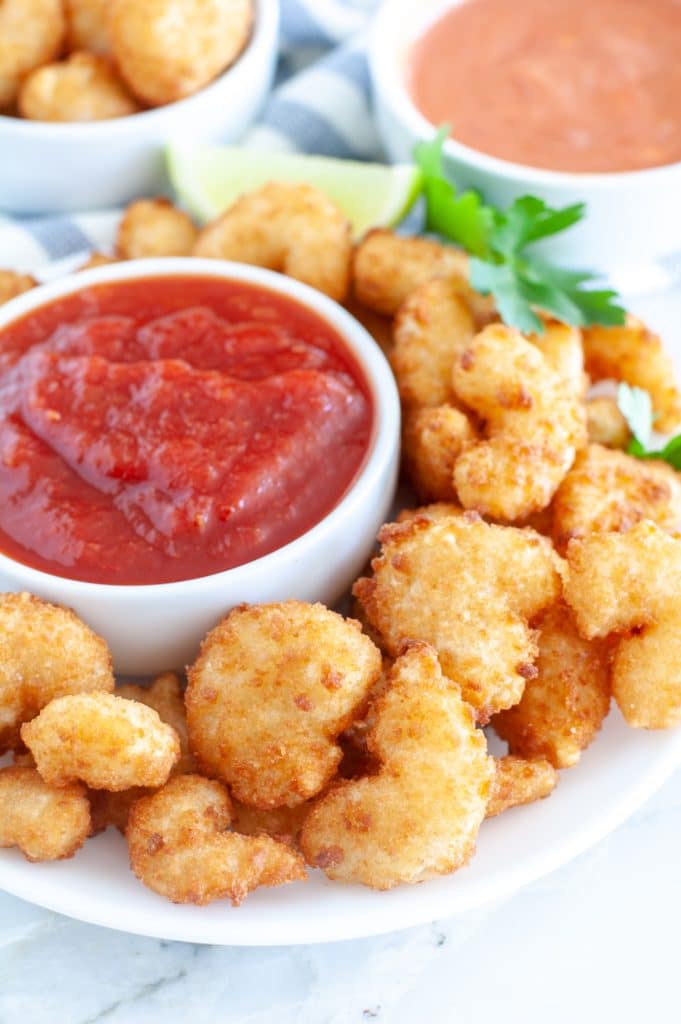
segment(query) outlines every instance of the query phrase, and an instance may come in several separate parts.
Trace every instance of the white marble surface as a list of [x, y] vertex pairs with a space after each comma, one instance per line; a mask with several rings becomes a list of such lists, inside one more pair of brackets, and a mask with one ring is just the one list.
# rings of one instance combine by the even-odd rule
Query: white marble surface
[[7, 896], [0, 896], [0, 1024], [152, 1024], [361, 1024], [372, 1019], [387, 1024], [478, 1024], [501, 1020], [526, 1024], [570, 1024], [574, 1021], [616, 1020], [621, 1024], [649, 1019], [678, 1019], [678, 932], [681, 919], [681, 771], [632, 819], [589, 853], [498, 905], [446, 921], [380, 938], [315, 947], [244, 949], [173, 944], [135, 937], [73, 922]]

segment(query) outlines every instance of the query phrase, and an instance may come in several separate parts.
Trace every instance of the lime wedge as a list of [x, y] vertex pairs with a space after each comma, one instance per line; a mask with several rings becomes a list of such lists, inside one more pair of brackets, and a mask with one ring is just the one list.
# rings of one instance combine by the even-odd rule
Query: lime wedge
[[201, 222], [209, 221], [225, 210], [238, 196], [270, 181], [304, 182], [325, 192], [344, 212], [353, 225], [356, 236], [375, 226], [391, 226], [399, 222], [408, 211], [420, 192], [421, 172], [411, 164], [389, 165], [351, 161], [331, 158], [215, 145], [192, 146], [186, 145], [170, 145], [166, 154], [168, 173], [177, 194], [189, 211]]

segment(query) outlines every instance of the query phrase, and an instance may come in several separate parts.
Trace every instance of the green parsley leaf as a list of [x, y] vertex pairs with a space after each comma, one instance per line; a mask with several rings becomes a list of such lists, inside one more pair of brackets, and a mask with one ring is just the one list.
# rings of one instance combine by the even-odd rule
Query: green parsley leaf
[[617, 391], [617, 403], [633, 435], [627, 450], [630, 455], [646, 460], [654, 459], [664, 461], [677, 470], [681, 470], [681, 434], [677, 435], [669, 440], [662, 449], [650, 449], [654, 419], [651, 399], [647, 391], [621, 382]]
[[415, 150], [415, 159], [423, 174], [423, 189], [426, 202], [426, 228], [467, 249], [471, 256], [471, 283], [481, 294], [493, 294], [503, 320], [523, 332], [543, 333], [544, 325], [535, 311], [539, 309], [575, 326], [624, 324], [625, 311], [617, 304], [617, 295], [613, 290], [593, 288], [594, 277], [590, 272], [564, 270], [526, 252], [527, 246], [566, 230], [585, 216], [585, 206], [582, 202], [554, 210], [538, 197], [524, 196], [514, 201], [505, 212], [484, 204], [478, 193], [472, 190], [459, 193], [444, 172], [442, 152], [450, 127], [442, 126], [432, 140], [418, 144]]

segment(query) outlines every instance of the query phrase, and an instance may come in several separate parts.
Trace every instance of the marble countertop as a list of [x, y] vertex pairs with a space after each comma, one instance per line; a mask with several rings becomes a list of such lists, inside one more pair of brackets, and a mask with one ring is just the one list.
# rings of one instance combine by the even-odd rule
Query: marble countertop
[[680, 771], [634, 817], [585, 855], [499, 904], [449, 920], [379, 938], [320, 946], [249, 949], [209, 947], [140, 938], [75, 922], [0, 894], [0, 1024], [152, 1024], [320, 1024], [361, 1024], [373, 1020], [388, 1024], [441, 1024], [521, 1020], [526, 1024], [572, 1024], [576, 1020], [616, 1019], [621, 1024], [656, 1018], [670, 1020], [677, 1001], [678, 943], [674, 937], [681, 915], [680, 847], [681, 835], [681, 775]]

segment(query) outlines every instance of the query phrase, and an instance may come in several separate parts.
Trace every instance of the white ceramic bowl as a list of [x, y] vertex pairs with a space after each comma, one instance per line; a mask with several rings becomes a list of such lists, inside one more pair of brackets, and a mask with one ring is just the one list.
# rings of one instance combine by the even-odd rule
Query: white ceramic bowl
[[0, 554], [0, 591], [28, 591], [48, 600], [69, 606], [109, 643], [116, 671], [124, 675], [142, 676], [187, 665], [195, 658], [201, 639], [233, 605], [288, 599], [336, 603], [362, 569], [372, 549], [380, 525], [387, 519], [394, 495], [399, 459], [399, 401], [392, 373], [380, 349], [364, 328], [339, 305], [307, 286], [280, 275], [254, 267], [220, 261], [192, 259], [136, 260], [97, 268], [37, 288], [0, 307], [0, 342], [3, 328], [18, 317], [60, 297], [98, 283], [162, 276], [195, 275], [247, 282], [293, 298], [320, 315], [337, 330], [357, 360], [370, 388], [374, 405], [374, 426], [366, 459], [352, 485], [337, 506], [313, 528], [289, 544], [253, 562], [207, 577], [159, 585], [117, 586], [78, 581], [47, 574]]
[[88, 123], [43, 123], [0, 115], [0, 211], [19, 214], [64, 212], [116, 206], [142, 195], [156, 193], [165, 186], [163, 151], [168, 142], [237, 141], [256, 117], [270, 89], [277, 56], [279, 13], [279, 0], [256, 0], [256, 18], [250, 42], [237, 62], [212, 83], [187, 99], [126, 117]]
[[[556, 207], [583, 200], [588, 204], [588, 216], [581, 224], [541, 247], [543, 253], [569, 266], [598, 268], [607, 271], [624, 271], [635, 284], [637, 267], [646, 268], [681, 250], [681, 163], [636, 172], [575, 174], [530, 168], [480, 153], [450, 138], [444, 150], [447, 167], [460, 188], [477, 188], [489, 202], [503, 208], [519, 196], [534, 193]], [[432, 137], [434, 129], [413, 104], [405, 85], [407, 61], [412, 43], [432, 21], [460, 0], [384, 0], [374, 25], [370, 47], [370, 61], [378, 126], [389, 156], [396, 161], [410, 160], [415, 142]]]

